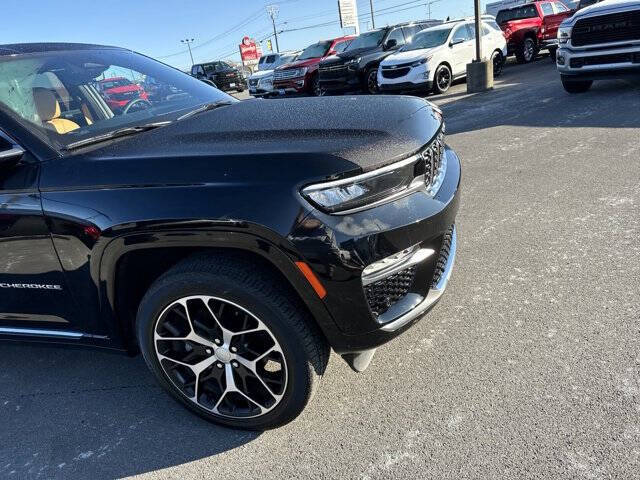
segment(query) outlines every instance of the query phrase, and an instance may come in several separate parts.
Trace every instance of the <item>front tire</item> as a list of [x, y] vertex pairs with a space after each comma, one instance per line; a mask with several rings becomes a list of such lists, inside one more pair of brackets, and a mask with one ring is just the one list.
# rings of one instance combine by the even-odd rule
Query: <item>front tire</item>
[[447, 65], [441, 64], [437, 69], [435, 73], [434, 78], [433, 90], [435, 94], [442, 94], [448, 91], [452, 84], [452, 73], [450, 69]]
[[505, 60], [503, 56], [501, 51], [496, 50], [492, 56], [493, 68], [493, 72], [494, 78], [499, 77], [502, 73]]
[[564, 75], [560, 77], [564, 88], [568, 93], [573, 94], [586, 93], [591, 87], [594, 81], [579, 81], [567, 79]]
[[365, 92], [369, 94], [374, 95], [379, 93], [379, 88], [377, 80], [377, 68], [371, 68], [366, 71], [365, 78]]
[[263, 430], [284, 425], [297, 417], [311, 399], [327, 364], [329, 348], [304, 307], [275, 274], [267, 268], [253, 265], [240, 257], [221, 258], [197, 256], [182, 262], [166, 273], [152, 285], [139, 306], [136, 328], [139, 342], [145, 361], [159, 383], [178, 401], [205, 419], [229, 427], [253, 430]]

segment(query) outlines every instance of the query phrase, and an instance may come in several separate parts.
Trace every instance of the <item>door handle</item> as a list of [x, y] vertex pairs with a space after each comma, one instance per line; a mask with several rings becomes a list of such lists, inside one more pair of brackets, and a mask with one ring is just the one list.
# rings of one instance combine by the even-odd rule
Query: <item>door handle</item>
[[2, 151], [0, 151], [0, 161], [2, 160], [6, 160], [22, 156], [25, 152], [25, 150], [19, 146], [15, 145], [10, 149]]

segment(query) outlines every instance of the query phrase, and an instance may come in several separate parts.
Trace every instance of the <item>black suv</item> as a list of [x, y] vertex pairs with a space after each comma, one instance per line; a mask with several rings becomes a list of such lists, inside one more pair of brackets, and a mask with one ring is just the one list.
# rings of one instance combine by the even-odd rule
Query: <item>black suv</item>
[[197, 78], [211, 81], [220, 89], [224, 91], [229, 91], [234, 90], [238, 92], [243, 92], [246, 88], [246, 81], [243, 74], [240, 70], [226, 62], [222, 61], [216, 61], [212, 62], [193, 65], [191, 71], [191, 75]]
[[442, 20], [425, 20], [394, 25], [370, 31], [362, 34], [352, 41], [348, 48], [342, 53], [324, 60], [319, 67], [319, 81], [321, 91], [326, 94], [362, 91], [372, 94], [378, 93], [377, 76], [377, 71], [381, 61], [410, 40], [417, 32], [430, 27], [441, 24]]
[[[74, 44], [22, 44], [0, 46], [0, 338], [99, 347], [133, 353], [140, 351], [159, 383], [181, 403], [208, 420], [239, 428], [265, 429], [291, 421], [305, 408], [326, 368], [330, 347], [358, 371], [365, 370], [376, 348], [407, 330], [438, 302], [446, 287], [456, 254], [456, 218], [461, 170], [457, 155], [445, 145], [442, 113], [425, 100], [409, 96], [301, 98], [270, 102], [251, 100], [241, 102], [177, 70], [124, 49]], [[117, 71], [148, 79], [173, 93], [152, 103], [139, 101], [118, 112], [111, 111], [95, 85], [97, 79]]]

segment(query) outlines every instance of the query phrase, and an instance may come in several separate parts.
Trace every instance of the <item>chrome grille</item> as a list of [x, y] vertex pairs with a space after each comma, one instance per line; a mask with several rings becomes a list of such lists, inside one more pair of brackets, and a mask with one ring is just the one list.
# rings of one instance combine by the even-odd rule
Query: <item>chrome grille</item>
[[276, 81], [281, 80], [285, 80], [297, 77], [298, 69], [286, 69], [284, 70], [276, 70], [274, 73], [274, 80]]
[[441, 174], [445, 167], [443, 160], [445, 153], [444, 133], [441, 131], [437, 136], [434, 141], [429, 144], [420, 154], [425, 162], [425, 183], [429, 189], [436, 184], [439, 176]]
[[640, 11], [636, 11], [624, 12], [597, 16], [578, 20], [572, 32], [572, 37], [571, 42], [573, 46], [582, 46], [616, 42], [629, 41], [640, 39]]
[[332, 72], [344, 70], [346, 68], [344, 64], [337, 64], [339, 65], [320, 66], [319, 69], [320, 72]]

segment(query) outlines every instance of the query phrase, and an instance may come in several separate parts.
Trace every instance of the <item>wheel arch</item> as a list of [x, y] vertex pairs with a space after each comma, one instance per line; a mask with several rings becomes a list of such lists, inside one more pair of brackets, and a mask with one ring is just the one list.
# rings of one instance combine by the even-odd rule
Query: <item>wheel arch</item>
[[277, 274], [283, 283], [307, 310], [328, 341], [336, 330], [335, 323], [323, 302], [317, 295], [295, 265], [296, 255], [293, 251], [285, 252], [269, 240], [251, 234], [235, 232], [170, 232], [154, 232], [152, 241], [149, 235], [137, 233], [113, 239], [105, 249], [100, 262], [100, 291], [102, 320], [109, 330], [109, 335], [117, 346], [133, 354], [138, 350], [135, 334], [135, 318], [140, 301], [153, 282], [177, 263], [193, 255], [206, 254], [211, 256], [232, 254], [252, 262]]

